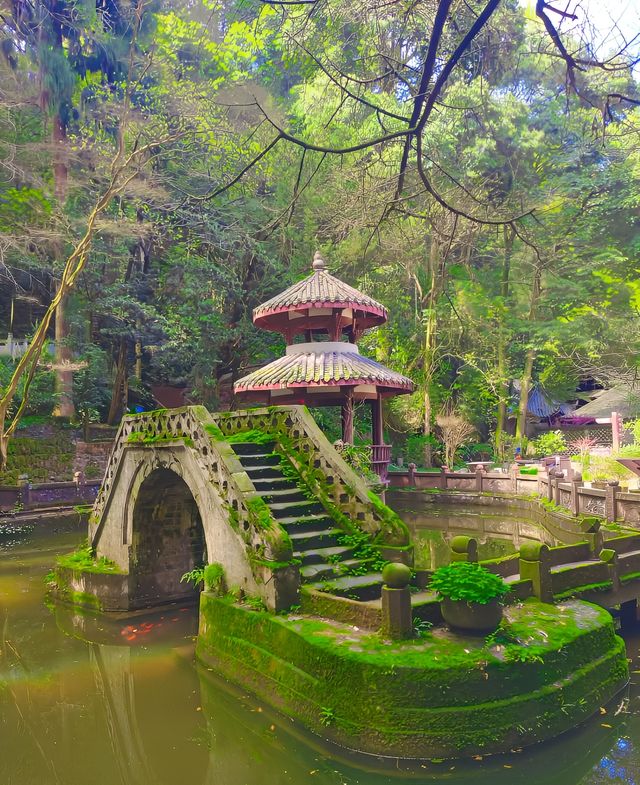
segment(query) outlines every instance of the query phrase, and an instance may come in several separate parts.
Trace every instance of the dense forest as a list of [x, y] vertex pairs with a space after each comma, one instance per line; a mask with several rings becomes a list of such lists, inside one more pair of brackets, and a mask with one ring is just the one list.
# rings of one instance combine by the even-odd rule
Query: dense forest
[[[290, 0], [277, 3], [257, 0], [2, 0], [0, 20], [0, 334], [32, 339], [26, 355], [0, 363], [0, 459], [20, 416], [42, 413], [115, 424], [131, 404], [152, 407], [154, 386], [185, 388], [188, 401], [229, 407], [230, 379], [284, 352], [277, 336], [252, 327], [251, 309], [309, 272], [314, 251], [319, 248], [334, 274], [383, 302], [390, 312], [389, 324], [364, 336], [363, 351], [416, 380], [417, 392], [391, 401], [384, 416], [394, 440], [418, 439], [422, 450], [437, 442], [436, 416], [453, 411], [474, 427], [474, 439], [505, 451], [522, 434], [529, 392], [536, 386], [552, 400], [567, 400], [581, 384], [609, 385], [636, 379], [640, 323], [640, 94], [634, 72], [637, 44], [614, 36], [597, 48], [583, 9], [502, 0]], [[55, 338], [55, 358], [46, 348]]]

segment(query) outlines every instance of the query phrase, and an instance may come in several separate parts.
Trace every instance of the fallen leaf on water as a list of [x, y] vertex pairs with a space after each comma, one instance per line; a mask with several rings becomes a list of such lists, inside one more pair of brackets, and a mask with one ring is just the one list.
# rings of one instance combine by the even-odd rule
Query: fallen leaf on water
[[605, 728], [612, 728], [612, 725], [604, 723], [601, 723], [601, 726]]
[[512, 765], [506, 764], [504, 764], [503, 768], [511, 769], [512, 767]]
[[600, 708], [600, 714], [603, 715], [607, 714], [607, 710], [605, 708], [601, 707]]

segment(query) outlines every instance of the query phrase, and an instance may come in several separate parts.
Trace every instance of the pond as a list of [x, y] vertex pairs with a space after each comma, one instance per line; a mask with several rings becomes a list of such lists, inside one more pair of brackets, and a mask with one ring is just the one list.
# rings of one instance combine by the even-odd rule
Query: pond
[[[372, 761], [338, 750], [324, 748], [289, 721], [216, 678], [215, 674], [194, 664], [193, 643], [197, 621], [193, 608], [174, 606], [159, 614], [108, 621], [45, 607], [43, 578], [57, 554], [71, 550], [82, 537], [78, 529], [59, 527], [55, 532], [39, 534], [37, 530], [0, 530], [0, 785], [303, 785], [390, 785], [406, 782], [494, 785], [535, 782], [539, 785], [586, 785], [640, 782], [640, 714], [637, 655], [640, 638], [628, 638], [629, 656], [635, 659], [632, 687], [585, 726], [544, 746], [498, 758], [464, 762], [422, 762]], [[423, 520], [418, 535], [428, 530]], [[430, 530], [435, 535], [442, 518]]]

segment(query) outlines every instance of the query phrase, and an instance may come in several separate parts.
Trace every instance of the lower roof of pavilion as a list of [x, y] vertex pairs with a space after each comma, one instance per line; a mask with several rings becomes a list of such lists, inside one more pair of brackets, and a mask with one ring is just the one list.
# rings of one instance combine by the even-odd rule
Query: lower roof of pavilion
[[310, 344], [288, 347], [286, 355], [238, 380], [234, 385], [234, 392], [242, 401], [273, 404], [302, 403], [314, 406], [340, 405], [350, 398], [355, 401], [368, 400], [413, 392], [414, 384], [410, 379], [360, 354], [354, 344]]

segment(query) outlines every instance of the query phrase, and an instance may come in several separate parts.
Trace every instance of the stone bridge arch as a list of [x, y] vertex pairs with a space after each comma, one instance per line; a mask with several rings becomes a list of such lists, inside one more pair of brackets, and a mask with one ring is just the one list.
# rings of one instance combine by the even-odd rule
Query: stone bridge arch
[[159, 465], [137, 483], [138, 487], [134, 496], [129, 500], [124, 537], [131, 543], [130, 574], [133, 580], [132, 593], [138, 603], [153, 605], [174, 600], [185, 600], [194, 599], [198, 593], [192, 583], [180, 580], [182, 576], [195, 568], [208, 563], [206, 538], [200, 508], [188, 483], [174, 470]]
[[[239, 501], [230, 497], [234, 478], [230, 477], [217, 484], [212, 481], [197, 452], [181, 440], [161, 445], [128, 444], [120, 455], [109, 494], [104, 503], [100, 519], [94, 518], [90, 526], [90, 539], [98, 555], [113, 560], [127, 577], [119, 585], [120, 597], [110, 597], [109, 606], [127, 610], [154, 606], [194, 598], [197, 594], [192, 585], [180, 581], [181, 576], [195, 567], [216, 561], [224, 567], [226, 586], [262, 598], [267, 606], [276, 607], [279, 601], [277, 593], [282, 584], [271, 580], [271, 572], [260, 566], [256, 569], [250, 555], [259, 548], [251, 542], [251, 529], [248, 522], [235, 528], [230, 524], [230, 510], [240, 509]], [[260, 553], [266, 553], [268, 544], [259, 543]]]

